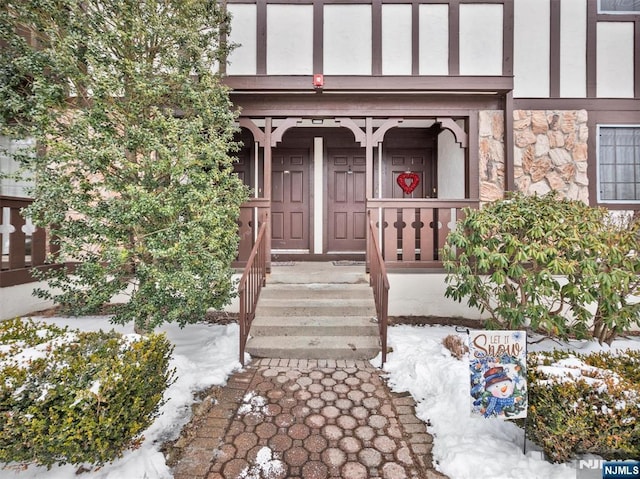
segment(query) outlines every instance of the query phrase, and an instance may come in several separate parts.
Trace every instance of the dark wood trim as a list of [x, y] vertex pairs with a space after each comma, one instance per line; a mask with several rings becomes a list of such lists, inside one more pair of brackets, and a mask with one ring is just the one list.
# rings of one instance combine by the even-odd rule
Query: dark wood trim
[[[332, 75], [324, 77], [323, 93], [330, 92], [351, 92], [355, 91], [396, 92], [434, 91], [443, 92], [481, 92], [504, 93], [513, 89], [513, 76], [421, 76], [417, 77], [407, 76], [358, 76]], [[242, 91], [259, 92], [275, 92], [282, 91], [295, 92], [306, 91], [315, 93], [312, 83], [312, 76], [308, 75], [291, 76], [287, 75], [236, 75], [224, 77], [224, 83], [236, 92]]]
[[450, 0], [449, 5], [449, 28], [448, 32], [449, 38], [449, 75], [454, 76], [459, 76], [459, 38], [460, 34], [459, 13], [459, 0]]
[[514, 108], [526, 110], [577, 110], [584, 109], [590, 111], [612, 111], [619, 115], [628, 112], [638, 113], [640, 110], [640, 99], [608, 99], [586, 98], [575, 98], [577, 99], [563, 98], [558, 99], [550, 98], [519, 98], [514, 100]]
[[64, 265], [56, 264], [54, 265], [44, 265], [33, 268], [30, 267], [24, 268], [0, 271], [0, 288], [15, 286], [40, 281], [33, 276], [33, 269], [43, 272], [59, 269]]
[[371, 0], [372, 9], [371, 13], [372, 17], [372, 64], [371, 66], [373, 75], [382, 75], [382, 0]]
[[[265, 117], [265, 136], [264, 159], [263, 173], [264, 177], [263, 184], [264, 182], [264, 187], [263, 198], [269, 202], [269, 218], [267, 228], [265, 235], [266, 247], [267, 252], [271, 252], [271, 235], [272, 237], [270, 214], [272, 191], [272, 150], [271, 146], [272, 124], [272, 117]], [[270, 263], [269, 259], [267, 262]]]
[[505, 191], [513, 191], [515, 187], [514, 158], [514, 138], [513, 127], [514, 123], [513, 112], [513, 92], [508, 92], [505, 97], [504, 120], [504, 144], [505, 166]]
[[256, 25], [257, 29], [256, 36], [257, 43], [256, 48], [256, 73], [259, 75], [267, 73], [266, 62], [267, 52], [266, 54], [267, 42], [267, 0], [256, 0], [257, 9], [256, 18]]
[[[406, 4], [410, 3], [431, 4], [441, 4], [446, 3], [449, 1], [456, 1], [461, 4], [505, 4], [510, 3], [514, 0], [382, 0], [382, 4]], [[307, 5], [312, 4], [319, 0], [267, 0], [271, 4], [284, 4]], [[371, 0], [320, 0], [321, 3], [326, 4], [371, 4]], [[258, 0], [226, 0], [226, 3], [231, 4], [243, 3], [248, 4], [254, 4]], [[612, 15], [602, 14], [602, 16], [622, 16], [620, 15]]]
[[252, 94], [254, 95], [232, 95], [232, 101], [241, 109], [244, 116], [251, 117], [261, 117], [270, 116], [283, 118], [291, 116], [308, 117], [348, 117], [363, 118], [368, 116], [377, 117], [431, 118], [442, 117], [465, 118], [470, 110], [504, 110], [504, 98], [493, 95], [438, 95], [434, 94], [394, 95], [357, 94], [347, 95], [312, 94], [302, 95], [273, 94], [269, 95]]
[[475, 200], [475, 199], [479, 199], [480, 192], [479, 177], [479, 133], [478, 129], [479, 125], [478, 111], [470, 112], [469, 119], [469, 147], [467, 148], [468, 160], [468, 173], [466, 176], [466, 180], [469, 184], [466, 190], [468, 198]]
[[269, 199], [261, 198], [249, 198], [246, 202], [241, 205], [241, 208], [247, 207], [252, 208], [270, 208], [271, 206], [271, 202]]
[[587, 98], [597, 98], [597, 9], [597, 0], [587, 0], [587, 4], [586, 47], [586, 61], [587, 83]]
[[550, 0], [550, 50], [549, 54], [550, 61], [549, 96], [553, 98], [560, 98], [560, 82], [561, 70], [560, 66], [561, 54], [561, 7], [560, 0]]
[[[272, 267], [277, 268], [277, 265], [273, 266], [273, 262], [286, 261], [302, 261], [317, 262], [340, 261], [360, 261], [364, 262], [365, 258], [365, 252], [359, 253], [350, 253], [340, 254], [336, 253], [328, 254], [298, 253], [300, 254], [290, 253], [280, 253], [272, 251], [271, 254]], [[364, 263], [362, 267], [364, 271]]]
[[635, 81], [634, 92], [634, 98], [640, 98], [640, 18], [636, 17], [634, 28], [634, 46], [635, 44], [634, 53], [635, 58], [634, 61], [634, 77]]
[[367, 209], [378, 208], [430, 208], [434, 209], [447, 208], [454, 208], [459, 209], [467, 207], [478, 207], [478, 199], [450, 200], [423, 198], [425, 199], [371, 199], [367, 200]]
[[365, 172], [366, 178], [365, 193], [367, 201], [373, 197], [374, 185], [374, 165], [373, 150], [374, 146], [373, 141], [373, 118], [367, 117], [365, 121], [365, 133], [366, 137], [365, 152], [366, 169]]
[[503, 8], [503, 66], [502, 72], [503, 76], [513, 76], [514, 50], [514, 7], [513, 2], [505, 2]]
[[324, 24], [324, 15], [323, 0], [314, 0], [313, 4], [313, 70], [314, 74], [323, 73], [323, 60]]

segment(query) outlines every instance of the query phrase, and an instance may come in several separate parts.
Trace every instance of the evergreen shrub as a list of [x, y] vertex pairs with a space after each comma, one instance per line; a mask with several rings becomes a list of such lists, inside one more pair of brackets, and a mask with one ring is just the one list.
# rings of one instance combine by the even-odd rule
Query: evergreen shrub
[[27, 320], [16, 319], [0, 323], [0, 462], [51, 466], [64, 463], [101, 465], [120, 457], [125, 450], [138, 447], [143, 439], [141, 434], [157, 416], [165, 390], [173, 380], [174, 372], [168, 368], [173, 347], [162, 333], [143, 337], [136, 335], [122, 335], [115, 332], [82, 332]]
[[466, 209], [455, 230], [449, 234], [443, 253], [448, 285], [445, 295], [458, 301], [467, 300], [467, 304], [489, 314], [487, 326], [502, 329], [530, 328], [553, 336], [591, 337], [609, 345], [617, 335], [640, 324], [640, 239], [640, 223], [630, 216], [613, 215], [605, 209], [591, 207], [579, 201], [564, 200], [551, 193], [544, 196], [529, 196], [519, 193], [510, 193], [506, 199], [488, 204], [478, 210]]
[[[581, 454], [596, 454], [607, 460], [622, 460], [640, 457], [640, 351], [629, 350], [615, 355], [608, 353], [595, 353], [584, 355], [556, 351], [529, 353], [527, 370], [529, 402], [527, 436], [541, 447], [552, 462], [565, 462]], [[579, 378], [552, 375], [544, 366], [567, 366], [566, 371], [581, 374]]]

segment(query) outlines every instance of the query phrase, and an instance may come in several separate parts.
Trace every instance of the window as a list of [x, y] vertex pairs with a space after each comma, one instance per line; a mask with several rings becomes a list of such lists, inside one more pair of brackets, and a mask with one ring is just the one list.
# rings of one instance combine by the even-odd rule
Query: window
[[608, 202], [635, 202], [640, 201], [640, 126], [599, 126], [598, 160], [598, 173], [599, 201]]
[[630, 13], [640, 13], [640, 0], [600, 0], [599, 5], [599, 13], [615, 13], [619, 14]]

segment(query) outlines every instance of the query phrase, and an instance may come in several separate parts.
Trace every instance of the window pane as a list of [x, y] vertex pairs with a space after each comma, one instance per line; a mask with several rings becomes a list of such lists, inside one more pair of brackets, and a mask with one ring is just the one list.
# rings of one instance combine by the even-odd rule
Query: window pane
[[601, 164], [615, 164], [615, 147], [611, 146], [601, 146], [599, 159]]
[[638, 150], [631, 146], [620, 146], [616, 148], [616, 163], [621, 164], [631, 164], [635, 163], [634, 157], [634, 153]]
[[615, 184], [611, 183], [604, 183], [606, 184], [601, 183], [600, 188], [601, 200], [615, 200]]
[[600, 201], [640, 201], [640, 127], [624, 127], [605, 127], [599, 129], [600, 137], [598, 157]]
[[600, 0], [600, 11], [626, 12], [640, 12], [640, 0]]
[[614, 145], [615, 143], [615, 129], [613, 128], [600, 128], [600, 145]]
[[623, 165], [617, 165], [616, 170], [616, 177], [619, 182], [632, 182], [634, 179], [634, 173], [635, 169], [633, 164], [627, 165], [621, 164]]
[[600, 178], [601, 182], [606, 183], [615, 182], [615, 169], [610, 165], [605, 165], [601, 164], [600, 169]]
[[635, 129], [631, 128], [618, 128], [615, 135], [616, 145], [634, 145], [634, 137]]
[[631, 183], [622, 183], [617, 185], [617, 200], [635, 200], [635, 184]]

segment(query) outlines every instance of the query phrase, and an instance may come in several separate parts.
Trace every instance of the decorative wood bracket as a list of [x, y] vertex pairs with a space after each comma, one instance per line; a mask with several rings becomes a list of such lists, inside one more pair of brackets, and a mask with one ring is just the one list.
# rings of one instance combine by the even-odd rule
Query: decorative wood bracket
[[239, 119], [239, 123], [240, 127], [243, 127], [249, 130], [252, 134], [255, 142], [264, 147], [265, 143], [265, 132], [261, 129], [254, 123], [252, 119], [244, 117]]
[[373, 133], [372, 138], [372, 145], [374, 146], [383, 141], [384, 136], [389, 129], [396, 127], [401, 124], [404, 120], [401, 118], [392, 118], [394, 119], [389, 119], [384, 123]]
[[290, 118], [285, 119], [283, 123], [273, 130], [271, 138], [271, 147], [276, 147], [278, 143], [282, 141], [282, 138], [284, 134], [288, 129], [297, 125], [297, 124], [303, 120], [300, 118]]
[[364, 147], [366, 146], [367, 140], [365, 132], [350, 118], [335, 118], [335, 122], [348, 129], [351, 130], [354, 135], [356, 142], [360, 143], [361, 146]]
[[466, 132], [451, 118], [437, 118], [436, 121], [441, 124], [442, 128], [450, 130], [453, 134], [455, 138], [457, 143], [463, 148], [468, 148], [468, 136]]

